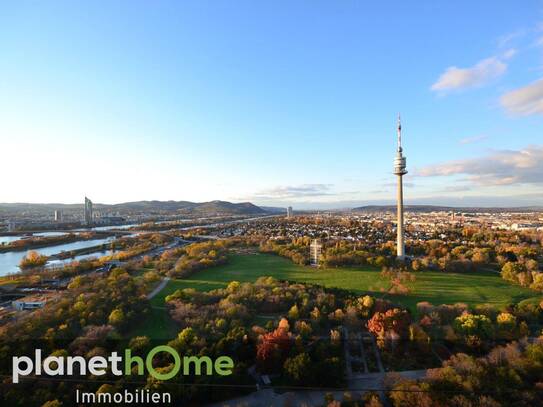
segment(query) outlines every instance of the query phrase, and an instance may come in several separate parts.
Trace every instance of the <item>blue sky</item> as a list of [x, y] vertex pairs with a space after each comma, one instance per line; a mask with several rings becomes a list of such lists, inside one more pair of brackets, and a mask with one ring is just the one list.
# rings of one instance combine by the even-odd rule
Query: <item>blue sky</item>
[[362, 204], [391, 202], [395, 194], [392, 167], [396, 137], [396, 115], [402, 113], [404, 147], [408, 165], [405, 194], [407, 202], [461, 205], [543, 205], [543, 32], [543, 1], [506, 2], [480, 1], [435, 2], [287, 1], [226, 1], [180, 2], [4, 2], [0, 7], [0, 140], [2, 148], [0, 202], [79, 202], [85, 193], [96, 202], [110, 203], [146, 199], [251, 201], [266, 205], [304, 207], [344, 207]]

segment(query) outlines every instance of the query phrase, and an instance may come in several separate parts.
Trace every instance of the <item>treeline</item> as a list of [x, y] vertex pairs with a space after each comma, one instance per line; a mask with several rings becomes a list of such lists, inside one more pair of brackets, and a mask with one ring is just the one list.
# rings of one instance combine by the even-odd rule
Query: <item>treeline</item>
[[409, 241], [408, 253], [415, 257], [412, 263], [413, 270], [426, 269], [434, 269], [452, 272], [468, 272], [483, 269], [493, 269], [497, 270], [507, 262], [515, 262], [519, 261], [524, 263], [532, 260], [530, 266], [532, 271], [537, 271], [541, 269], [541, 261], [543, 254], [542, 244], [543, 237], [540, 233], [503, 231], [482, 229], [470, 227], [466, 227], [459, 229], [452, 229], [443, 231], [440, 236], [424, 241]]
[[301, 265], [305, 265], [309, 264], [309, 247], [311, 239], [307, 236], [302, 238], [294, 239], [292, 241], [289, 239], [268, 239], [260, 244], [260, 251], [264, 253], [273, 253], [290, 259], [295, 263]]
[[100, 235], [93, 232], [86, 232], [82, 233], [69, 233], [52, 236], [32, 236], [23, 238], [4, 244], [0, 245], [0, 252], [19, 251], [51, 246], [79, 241], [95, 239]]
[[180, 278], [187, 277], [200, 270], [209, 267], [227, 263], [227, 254], [228, 250], [233, 248], [254, 247], [255, 242], [250, 239], [243, 239], [231, 238], [193, 243], [186, 246], [165, 251], [155, 263], [155, 267], [161, 274], [165, 274], [171, 277], [175, 277]]
[[390, 389], [389, 397], [395, 407], [446, 406], [485, 406], [489, 407], [510, 406], [532, 406], [543, 405], [543, 392], [541, 388], [543, 377], [543, 340], [539, 339], [533, 343], [523, 340], [494, 348], [487, 356], [479, 358], [462, 353], [453, 356], [448, 360], [444, 362], [442, 368], [427, 370], [427, 379], [419, 381], [396, 379], [396, 383]]
[[542, 291], [543, 289], [543, 273], [539, 270], [539, 266], [537, 261], [533, 259], [520, 259], [514, 262], [510, 261], [504, 264], [501, 270], [502, 277], [506, 280], [520, 285], [524, 287], [528, 287], [532, 289]]
[[173, 229], [179, 229], [191, 227], [195, 227], [199, 226], [204, 227], [210, 224], [232, 221], [232, 220], [241, 219], [241, 216], [225, 216], [221, 217], [200, 218], [192, 220], [177, 220], [171, 221], [153, 222], [149, 222], [139, 225], [135, 226], [130, 229], [134, 230], [163, 231], [169, 231]]
[[457, 346], [464, 351], [469, 348], [489, 351], [491, 347], [500, 342], [520, 339], [526, 336], [538, 335], [540, 327], [543, 322], [543, 304], [521, 304], [511, 305], [502, 310], [498, 310], [491, 306], [481, 305], [471, 308], [465, 304], [445, 305], [435, 306], [427, 302], [417, 303], [417, 314], [419, 315], [417, 331], [415, 336], [422, 340], [445, 341]]
[[211, 242], [194, 243], [185, 247], [177, 248], [165, 251], [155, 263], [155, 267], [160, 273], [165, 274], [171, 277], [187, 277], [193, 273], [206, 267], [222, 264], [226, 262], [226, 249], [229, 245], [224, 241], [209, 241]]

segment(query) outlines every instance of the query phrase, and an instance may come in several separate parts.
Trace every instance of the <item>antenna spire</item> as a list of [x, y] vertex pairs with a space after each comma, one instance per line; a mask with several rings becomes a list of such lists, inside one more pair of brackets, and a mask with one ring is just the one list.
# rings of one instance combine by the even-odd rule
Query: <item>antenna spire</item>
[[398, 116], [398, 130], [397, 128], [398, 136], [398, 151], [402, 152], [401, 139], [401, 118], [399, 113]]

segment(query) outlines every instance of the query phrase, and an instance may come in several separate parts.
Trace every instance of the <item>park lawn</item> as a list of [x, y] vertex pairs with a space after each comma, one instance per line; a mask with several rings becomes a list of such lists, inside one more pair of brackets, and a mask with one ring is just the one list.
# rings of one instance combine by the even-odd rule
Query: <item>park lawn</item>
[[146, 336], [153, 340], [161, 341], [163, 340], [166, 342], [174, 338], [178, 334], [180, 330], [167, 311], [164, 307], [153, 307], [150, 308], [150, 314], [146, 315], [140, 322], [130, 329], [127, 335], [128, 338], [132, 338], [138, 336]]
[[191, 288], [195, 289], [199, 291], [209, 291], [214, 289], [223, 288], [225, 287], [227, 283], [220, 282], [214, 281], [209, 281], [194, 279], [188, 279], [184, 280], [176, 279], [171, 279], [168, 283], [155, 297], [150, 300], [151, 306], [156, 307], [165, 307], [165, 298], [169, 295], [180, 289]]
[[415, 313], [417, 302], [426, 301], [436, 305], [443, 304], [465, 303], [469, 305], [488, 304], [498, 308], [504, 308], [507, 304], [542, 296], [538, 292], [508, 283], [497, 274], [490, 271], [464, 274], [437, 272], [416, 272], [416, 282], [406, 283], [412, 289], [408, 295], [385, 295], [384, 291], [390, 286], [389, 282], [381, 277], [378, 269], [372, 266], [344, 268], [318, 269], [296, 265], [289, 260], [278, 256], [258, 253], [246, 255], [231, 255], [227, 264], [199, 271], [190, 278], [181, 280], [171, 280], [168, 284], [151, 302], [156, 306], [164, 306], [164, 298], [178, 289], [189, 288], [205, 291], [225, 287], [230, 281], [253, 282], [261, 276], [270, 276], [283, 280], [309, 283], [350, 290], [358, 294], [368, 293], [377, 297], [385, 297], [408, 308]]

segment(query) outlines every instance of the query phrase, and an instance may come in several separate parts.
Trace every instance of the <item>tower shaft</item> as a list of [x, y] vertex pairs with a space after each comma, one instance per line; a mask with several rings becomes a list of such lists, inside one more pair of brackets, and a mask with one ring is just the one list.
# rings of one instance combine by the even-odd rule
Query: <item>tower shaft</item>
[[401, 144], [401, 126], [400, 119], [398, 116], [398, 142], [397, 153], [394, 162], [394, 173], [397, 177], [397, 250], [397, 257], [403, 260], [405, 256], [404, 227], [404, 218], [403, 195], [403, 175], [407, 174], [406, 165], [406, 159], [403, 155], [403, 150]]
[[398, 175], [397, 192], [397, 257], [401, 259], [405, 258], [404, 228], [404, 219], [403, 196], [403, 175]]

